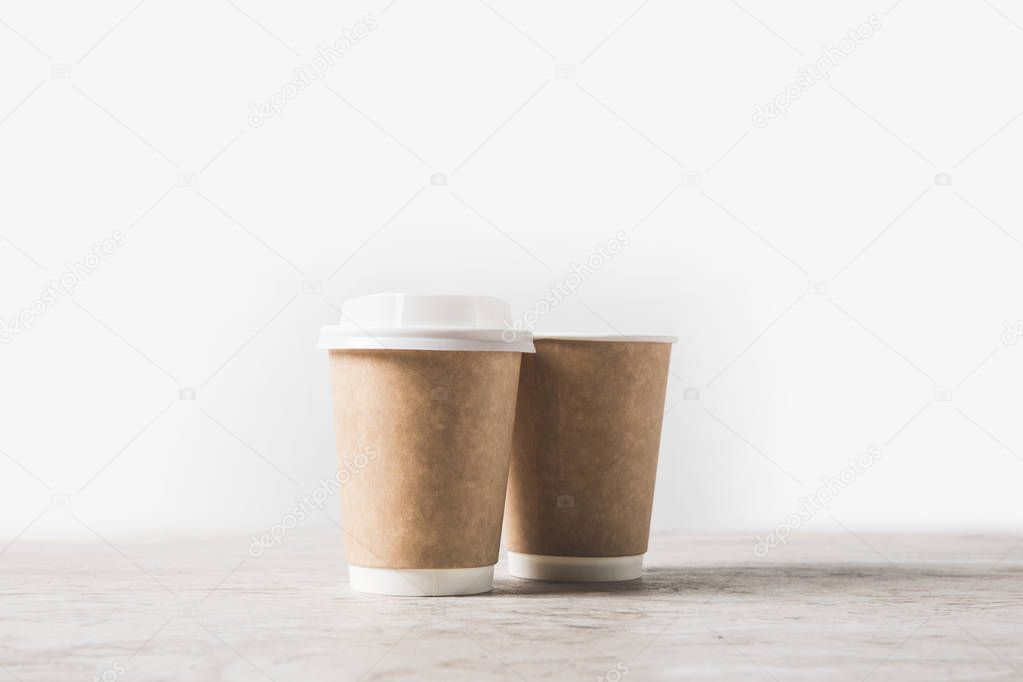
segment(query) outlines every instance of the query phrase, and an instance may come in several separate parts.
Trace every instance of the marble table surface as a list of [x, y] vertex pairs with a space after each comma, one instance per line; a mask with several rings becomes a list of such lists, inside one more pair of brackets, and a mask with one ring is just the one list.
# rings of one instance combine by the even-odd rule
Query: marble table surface
[[749, 535], [660, 535], [653, 537], [644, 578], [634, 582], [588, 586], [511, 579], [502, 560], [492, 594], [455, 598], [394, 598], [356, 594], [348, 589], [340, 531], [326, 526], [322, 531], [294, 533], [256, 559], [249, 556], [246, 536], [123, 538], [40, 542], [22, 538], [0, 552], [0, 680], [271, 680], [276, 681], [440, 679], [445, 680], [607, 680], [611, 682], [664, 679], [839, 680], [1023, 680], [1023, 538], [1007, 535], [816, 535], [806, 532], [757, 559]]

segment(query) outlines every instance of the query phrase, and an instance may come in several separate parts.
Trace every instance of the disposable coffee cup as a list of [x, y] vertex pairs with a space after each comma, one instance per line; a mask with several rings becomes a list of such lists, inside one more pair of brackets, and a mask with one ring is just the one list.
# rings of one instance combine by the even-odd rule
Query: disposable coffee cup
[[622, 581], [640, 577], [647, 548], [671, 347], [677, 338], [662, 336], [534, 335], [535, 355], [523, 356], [505, 516], [505, 532], [510, 574], [522, 578], [559, 581]]
[[343, 305], [341, 325], [322, 327], [318, 347], [328, 349], [337, 444], [342, 512], [350, 585], [356, 591], [403, 596], [431, 596], [472, 594], [490, 591], [498, 557], [521, 356], [534, 351], [529, 332], [507, 333], [503, 323], [511, 317], [508, 303], [491, 297], [379, 294], [350, 300]]

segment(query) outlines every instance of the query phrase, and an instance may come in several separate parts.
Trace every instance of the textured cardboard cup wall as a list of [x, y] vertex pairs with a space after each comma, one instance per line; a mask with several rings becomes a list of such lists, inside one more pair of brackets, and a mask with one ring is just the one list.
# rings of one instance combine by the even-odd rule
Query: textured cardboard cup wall
[[535, 340], [536, 354], [523, 356], [505, 520], [506, 544], [511, 551], [552, 556], [600, 557], [636, 555], [646, 553], [649, 531], [671, 345], [666, 343], [547, 340]]
[[389, 568], [470, 568], [497, 563], [521, 354], [510, 352], [477, 352], [394, 350], [331, 350], [330, 361], [338, 454], [343, 467], [370, 447], [374, 456], [360, 469], [353, 472], [341, 491], [346, 553], [350, 565]]

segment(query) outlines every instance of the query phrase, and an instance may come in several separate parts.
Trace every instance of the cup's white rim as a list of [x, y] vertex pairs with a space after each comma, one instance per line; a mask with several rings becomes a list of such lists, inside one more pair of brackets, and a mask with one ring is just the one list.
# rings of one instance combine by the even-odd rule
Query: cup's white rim
[[493, 587], [494, 566], [446, 569], [395, 569], [349, 565], [349, 583], [352, 590], [365, 593], [395, 596], [450, 596], [478, 594], [491, 591]]
[[533, 341], [547, 340], [584, 341], [617, 342], [662, 343], [674, 344], [678, 342], [678, 337], [663, 335], [631, 335], [609, 334], [592, 334], [567, 332], [569, 333], [533, 333]]
[[583, 557], [539, 555], [508, 551], [509, 573], [515, 577], [536, 580], [571, 582], [607, 582], [633, 580], [642, 576], [644, 554], [613, 557]]

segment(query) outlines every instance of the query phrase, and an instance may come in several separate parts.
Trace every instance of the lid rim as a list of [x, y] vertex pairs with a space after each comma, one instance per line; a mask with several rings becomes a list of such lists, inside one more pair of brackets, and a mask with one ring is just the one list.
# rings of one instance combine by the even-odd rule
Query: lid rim
[[432, 335], [417, 334], [415, 330], [389, 329], [388, 333], [374, 334], [360, 333], [349, 328], [337, 326], [322, 327], [316, 348], [326, 350], [405, 350], [490, 352], [508, 352], [531, 353], [535, 352], [530, 333], [517, 332], [509, 339], [500, 329], [474, 329], [467, 333], [457, 334], [451, 333]]

